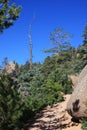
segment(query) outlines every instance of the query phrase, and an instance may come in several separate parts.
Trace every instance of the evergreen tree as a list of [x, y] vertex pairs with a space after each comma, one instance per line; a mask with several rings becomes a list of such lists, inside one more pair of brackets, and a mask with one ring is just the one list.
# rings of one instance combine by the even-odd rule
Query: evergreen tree
[[82, 37], [83, 35], [84, 40], [84, 44], [87, 44], [87, 23], [84, 30]]
[[62, 51], [67, 50], [71, 47], [70, 43], [70, 39], [72, 36], [67, 32], [65, 32], [63, 28], [55, 28], [53, 32], [50, 33], [50, 39], [54, 46], [54, 47], [49, 50], [44, 50], [44, 52], [49, 52], [56, 53], [60, 54], [61, 52]]
[[20, 94], [18, 93], [18, 89], [16, 85], [12, 79], [6, 75], [2, 73], [0, 75], [0, 129], [3, 130], [18, 130], [22, 127], [22, 123], [20, 121], [21, 116], [22, 118], [23, 110], [24, 106], [22, 101], [21, 98]]
[[0, 0], [0, 33], [2, 33], [4, 29], [5, 29], [11, 26], [11, 24], [12, 26], [14, 22], [19, 16], [21, 7], [20, 6], [18, 7], [17, 8], [15, 4], [12, 4], [11, 6], [11, 0]]
[[78, 48], [78, 52], [77, 52], [79, 55], [78, 60], [79, 58], [79, 64], [78, 65], [80, 70], [82, 70], [85, 65], [87, 65], [87, 25], [86, 25], [84, 30], [83, 33], [82, 38], [83, 36], [83, 44], [79, 47]]
[[82, 36], [83, 38], [83, 43], [79, 50], [80, 54], [82, 54], [83, 58], [86, 53], [87, 55], [87, 25], [86, 25]]

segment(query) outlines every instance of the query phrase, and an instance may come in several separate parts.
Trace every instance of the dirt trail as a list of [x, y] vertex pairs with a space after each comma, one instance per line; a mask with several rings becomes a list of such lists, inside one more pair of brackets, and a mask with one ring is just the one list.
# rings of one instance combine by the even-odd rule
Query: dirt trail
[[64, 99], [66, 100], [60, 103], [55, 104], [51, 107], [49, 106], [45, 108], [45, 109], [40, 112], [42, 113], [39, 113], [35, 119], [36, 120], [34, 120], [29, 123], [28, 130], [81, 130], [81, 124], [77, 123], [71, 121], [71, 118], [66, 111], [66, 106], [68, 101], [70, 97], [70, 95], [67, 95], [63, 97], [66, 98]]

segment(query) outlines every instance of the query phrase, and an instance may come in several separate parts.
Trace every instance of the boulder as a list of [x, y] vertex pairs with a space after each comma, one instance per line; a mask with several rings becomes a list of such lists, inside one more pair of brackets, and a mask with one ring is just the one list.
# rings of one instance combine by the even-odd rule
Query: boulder
[[74, 90], [72, 94], [68, 103], [67, 104], [67, 110], [69, 114], [73, 117], [77, 119], [82, 118], [87, 118], [87, 65], [86, 65], [80, 74], [79, 77], [78, 81], [74, 88]]
[[73, 89], [76, 85], [78, 81], [78, 76], [76, 75], [70, 75], [69, 78], [71, 79], [72, 83], [72, 87]]
[[15, 70], [15, 66], [14, 62], [10, 61], [12, 62], [9, 62], [7, 66], [5, 66], [4, 71], [8, 74], [10, 74], [14, 72]]

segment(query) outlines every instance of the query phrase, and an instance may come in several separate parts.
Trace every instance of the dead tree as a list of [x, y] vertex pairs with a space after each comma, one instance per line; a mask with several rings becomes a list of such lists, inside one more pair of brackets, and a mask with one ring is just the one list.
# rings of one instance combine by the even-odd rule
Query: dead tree
[[29, 25], [29, 30], [28, 35], [30, 42], [30, 70], [32, 67], [32, 58], [33, 60], [32, 55], [32, 48], [33, 44], [32, 39], [32, 33], [31, 35], [32, 30], [32, 26], [34, 19], [34, 18], [33, 16], [31, 23]]
[[32, 68], [32, 41], [31, 28], [32, 24], [31, 23], [29, 28], [30, 28], [28, 35], [30, 40], [30, 68]]

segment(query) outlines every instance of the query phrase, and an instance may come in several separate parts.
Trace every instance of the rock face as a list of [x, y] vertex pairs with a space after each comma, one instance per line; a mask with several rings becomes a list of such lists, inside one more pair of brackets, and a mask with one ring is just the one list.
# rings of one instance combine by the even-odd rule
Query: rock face
[[15, 70], [15, 65], [12, 61], [8, 63], [8, 64], [4, 69], [7, 74], [10, 74], [14, 72]]
[[87, 102], [87, 64], [80, 74], [78, 81], [75, 87], [74, 86], [74, 90], [67, 105], [67, 110], [70, 115], [75, 118], [87, 118], [87, 104], [86, 106]]
[[72, 87], [73, 89], [76, 85], [78, 81], [78, 76], [74, 75], [70, 75], [69, 78], [71, 79], [72, 83]]

